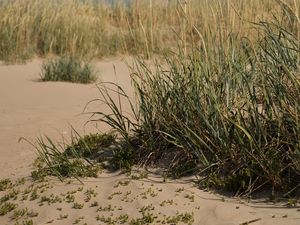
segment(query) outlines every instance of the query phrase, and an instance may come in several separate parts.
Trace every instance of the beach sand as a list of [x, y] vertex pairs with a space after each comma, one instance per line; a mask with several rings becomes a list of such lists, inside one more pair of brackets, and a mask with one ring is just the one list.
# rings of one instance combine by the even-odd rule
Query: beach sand
[[[36, 137], [46, 135], [57, 141], [69, 140], [72, 125], [80, 134], [108, 131], [108, 127], [102, 124], [93, 123], [85, 124], [89, 117], [89, 114], [82, 114], [84, 107], [90, 101], [101, 96], [95, 84], [82, 85], [63, 82], [39, 82], [42, 60], [36, 59], [23, 65], [0, 65], [0, 178], [9, 178], [14, 181], [24, 177], [25, 181], [13, 187], [18, 194], [18, 198], [12, 201], [17, 204], [19, 209], [26, 208], [39, 214], [29, 218], [33, 220], [34, 224], [72, 224], [76, 221], [80, 224], [110, 224], [104, 221], [115, 220], [115, 224], [135, 222], [140, 218], [140, 224], [145, 224], [147, 220], [155, 219], [153, 224], [175, 224], [177, 220], [181, 224], [187, 223], [206, 225], [237, 225], [242, 224], [267, 225], [300, 225], [300, 211], [296, 208], [287, 208], [283, 203], [273, 204], [262, 199], [250, 202], [234, 198], [230, 198], [198, 189], [193, 183], [194, 177], [177, 180], [164, 179], [153, 174], [141, 179], [135, 179], [125, 174], [104, 172], [97, 178], [82, 179], [84, 185], [75, 180], [61, 182], [53, 178], [41, 183], [35, 183], [30, 180], [31, 165], [36, 157], [33, 147], [25, 141], [18, 141], [22, 137], [34, 142]], [[99, 81], [105, 82], [110, 81], [119, 83], [133, 97], [130, 79], [130, 72], [125, 62], [120, 59], [112, 59], [94, 63], [99, 73]], [[13, 211], [4, 216], [0, 216], [0, 224], [15, 224], [16, 220], [12, 220]], [[105, 106], [97, 104], [91, 104], [86, 111], [106, 111]], [[0, 198], [6, 194], [12, 192], [12, 187], [10, 190], [0, 191]], [[35, 187], [38, 196], [35, 200], [31, 195]], [[24, 216], [19, 219], [21, 225], [24, 218]]]

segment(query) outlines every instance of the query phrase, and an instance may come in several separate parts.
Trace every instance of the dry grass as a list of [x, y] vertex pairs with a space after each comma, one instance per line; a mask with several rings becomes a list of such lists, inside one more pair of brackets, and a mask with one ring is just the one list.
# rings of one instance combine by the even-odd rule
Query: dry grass
[[[155, 53], [161, 53], [171, 50], [175, 50], [177, 45], [181, 46], [185, 52], [193, 46], [205, 48], [209, 41], [215, 41], [215, 37], [218, 36], [216, 45], [226, 41], [228, 34], [232, 32], [240, 36], [246, 36], [252, 39], [258, 38], [250, 33], [249, 26], [245, 21], [257, 22], [261, 20], [268, 21], [274, 16], [281, 15], [283, 9], [275, 0], [256, 0], [252, 1], [226, 0], [222, 1], [218, 0], [209, 1], [201, 0], [172, 0], [167, 2], [163, 0], [133, 1], [131, 5], [127, 6], [121, 1], [111, 4], [92, 1], [71, 0], [53, 1], [31, 0], [17, 0], [9, 1], [3, 0], [0, 4], [0, 60], [10, 61], [25, 60], [35, 55], [44, 56], [51, 54], [69, 54], [87, 57], [101, 57], [122, 54], [144, 55], [148, 57]], [[293, 12], [298, 12], [300, 6], [294, 1], [290, 1]], [[287, 19], [284, 23], [290, 23]]]

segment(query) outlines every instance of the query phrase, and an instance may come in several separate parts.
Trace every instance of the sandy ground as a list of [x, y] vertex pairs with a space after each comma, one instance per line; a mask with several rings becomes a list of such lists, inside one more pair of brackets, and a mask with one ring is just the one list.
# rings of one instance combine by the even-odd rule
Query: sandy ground
[[[94, 124], [84, 125], [90, 115], [82, 115], [85, 105], [90, 101], [101, 96], [95, 84], [86, 85], [61, 82], [39, 82], [42, 60], [35, 60], [25, 65], [18, 65], [0, 66], [0, 153], [1, 157], [0, 164], [0, 178], [10, 175], [24, 175], [28, 174], [28, 166], [34, 158], [35, 154], [31, 146], [24, 142], [18, 143], [19, 138], [23, 137], [33, 141], [37, 136], [46, 135], [57, 140], [62, 140], [62, 136], [69, 138], [71, 125], [81, 133], [89, 133], [97, 130], [94, 126]], [[125, 63], [115, 60], [114, 62], [108, 61], [99, 62], [95, 64], [99, 74], [99, 82], [113, 81], [123, 85], [128, 92], [130, 87], [129, 71]], [[104, 106], [96, 105], [88, 109], [89, 111], [96, 110], [104, 110]], [[106, 127], [101, 126], [99, 131], [105, 131]], [[116, 66], [116, 72], [119, 76], [115, 76], [114, 65]]]
[[[153, 224], [176, 224], [176, 220], [180, 224], [223, 225], [238, 224], [271, 225], [275, 224], [300, 225], [300, 211], [296, 208], [288, 208], [280, 204], [276, 205], [262, 201], [249, 203], [236, 199], [229, 198], [210, 193], [197, 189], [190, 180], [168, 180], [164, 182], [162, 178], [151, 175], [142, 179], [134, 179], [123, 174], [113, 174], [103, 173], [100, 178], [84, 180], [84, 185], [74, 181], [70, 183], [62, 183], [54, 179], [41, 183], [33, 183], [30, 179], [31, 164], [35, 157], [35, 153], [30, 145], [24, 141], [18, 142], [21, 136], [34, 142], [35, 136], [46, 135], [58, 141], [64, 137], [68, 139], [71, 125], [82, 134], [98, 131], [103, 132], [109, 129], [102, 125], [92, 123], [84, 126], [88, 116], [81, 114], [87, 102], [98, 97], [99, 93], [95, 84], [85, 85], [57, 82], [39, 82], [39, 75], [42, 61], [38, 59], [24, 65], [0, 65], [0, 178], [10, 178], [14, 180], [25, 177], [25, 182], [21, 182], [8, 190], [0, 192], [0, 198], [9, 193], [17, 193], [14, 202], [18, 205], [18, 209], [25, 209], [32, 210], [39, 214], [26, 218], [33, 220], [34, 224], [86, 224], [90, 225], [99, 224], [143, 224], [154, 219]], [[95, 64], [102, 81], [110, 81], [117, 82], [132, 94], [129, 79], [130, 73], [125, 63], [121, 60], [107, 60]], [[0, 217], [0, 224], [15, 224], [17, 220], [12, 219], [13, 212]], [[88, 110], [106, 110], [102, 105], [91, 105]], [[20, 216], [19, 223], [25, 220], [24, 216]], [[36, 190], [37, 195], [36, 199], [31, 195]], [[92, 193], [91, 199], [87, 199], [88, 192]], [[78, 203], [76, 208], [73, 203]]]

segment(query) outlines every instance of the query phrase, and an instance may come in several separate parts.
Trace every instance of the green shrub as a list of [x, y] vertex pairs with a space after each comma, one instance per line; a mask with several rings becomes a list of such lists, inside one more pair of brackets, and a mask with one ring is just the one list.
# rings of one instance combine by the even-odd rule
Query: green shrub
[[47, 62], [43, 63], [42, 68], [41, 79], [44, 81], [64, 81], [76, 83], [84, 83], [84, 84], [93, 82], [97, 80], [96, 74], [94, 70], [90, 64], [81, 61], [77, 58], [73, 56], [64, 56], [66, 57], [61, 57], [57, 59], [47, 61]]

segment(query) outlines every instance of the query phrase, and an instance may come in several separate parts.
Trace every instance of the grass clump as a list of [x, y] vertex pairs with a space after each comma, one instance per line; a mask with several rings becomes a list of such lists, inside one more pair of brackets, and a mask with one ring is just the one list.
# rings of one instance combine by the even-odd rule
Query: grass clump
[[37, 150], [38, 156], [34, 164], [35, 170], [31, 173], [33, 180], [42, 180], [47, 176], [57, 176], [61, 179], [68, 177], [73, 177], [77, 178], [84, 177], [97, 177], [99, 172], [101, 172], [104, 165], [100, 163], [109, 159], [111, 150], [109, 148], [115, 141], [115, 136], [112, 134], [92, 134], [81, 136], [73, 129], [71, 141], [69, 145], [64, 144], [62, 145], [53, 143], [49, 137], [42, 138], [38, 138], [36, 144], [29, 142]]
[[0, 182], [0, 191], [4, 191], [11, 187], [12, 187], [12, 183], [10, 179], [6, 178], [7, 179], [1, 179]]
[[66, 155], [71, 155], [75, 153], [83, 157], [87, 157], [92, 158], [99, 150], [99, 149], [108, 147], [112, 145], [115, 141], [115, 136], [111, 134], [101, 134], [103, 135], [97, 134], [90, 134], [79, 138], [79, 139], [74, 142], [64, 150]]
[[76, 83], [81, 83], [85, 84], [93, 82], [97, 80], [95, 71], [89, 63], [82, 62], [79, 58], [72, 56], [65, 56], [57, 59], [47, 61], [47, 62], [43, 63], [41, 77], [42, 81], [64, 81]]
[[60, 214], [58, 218], [56, 219], [58, 220], [62, 220], [67, 219], [69, 215], [67, 214], [62, 215], [64, 214]]
[[[166, 57], [164, 65], [157, 63], [154, 70], [142, 61], [137, 61], [133, 68], [133, 77], [138, 103], [136, 108], [120, 87], [115, 84], [115, 90], [119, 95], [119, 100], [114, 102], [108, 91], [111, 87], [100, 89], [103, 99], [114, 113], [105, 115], [98, 113], [94, 119], [108, 124], [122, 136], [130, 150], [132, 162], [137, 162], [167, 166], [177, 177], [189, 173], [196, 173], [202, 176], [201, 186], [230, 190], [240, 194], [249, 194], [266, 187], [274, 195], [275, 191], [284, 192], [286, 196], [299, 194], [300, 166], [299, 137], [300, 125], [300, 81], [299, 77], [300, 45], [300, 20], [289, 20], [290, 17], [296, 18], [295, 13], [289, 5], [278, 3], [282, 12], [270, 22], [250, 23], [251, 32], [248, 36], [243, 36], [230, 30], [225, 31], [222, 25], [203, 39], [203, 45], [199, 48], [194, 48], [188, 56], [183, 49], [181, 53]], [[130, 119], [120, 105], [120, 101], [129, 101], [134, 119]], [[250, 34], [258, 37], [254, 40], [250, 38]]]
[[76, 201], [73, 205], [73, 208], [76, 209], [82, 209], [84, 206], [84, 204], [76, 203]]
[[18, 197], [20, 191], [15, 189], [12, 189], [12, 191], [4, 195], [0, 198], [0, 204], [1, 204], [10, 200], [16, 200]]
[[14, 210], [12, 215], [11, 218], [13, 220], [17, 220], [25, 216], [26, 214], [27, 216], [28, 210], [29, 209], [25, 208], [23, 209], [18, 209]]
[[177, 211], [176, 216], [172, 216], [172, 217], [170, 216], [166, 218], [167, 222], [167, 223], [178, 224], [180, 222], [184, 223], [185, 224], [189, 224], [189, 225], [194, 223], [194, 217], [193, 213], [189, 213], [187, 212], [179, 214]]
[[[202, 51], [197, 51], [189, 58], [180, 56], [172, 60], [167, 61], [171, 69], [167, 73], [160, 69], [154, 74], [149, 72], [142, 65], [136, 82], [140, 97], [140, 109], [143, 115], [142, 120], [141, 132], [146, 136], [150, 147], [154, 162], [166, 154], [175, 154], [174, 169], [182, 167], [181, 162], [193, 171], [206, 171], [200, 174], [206, 177], [205, 181], [214, 187], [242, 192], [251, 192], [262, 186], [269, 186], [273, 189], [289, 191], [299, 189], [299, 132], [300, 127], [299, 120], [300, 113], [299, 102], [300, 85], [298, 76], [299, 70], [299, 39], [288, 31], [273, 24], [262, 23], [257, 27], [261, 40], [257, 43], [252, 43], [245, 39], [236, 40], [233, 36], [228, 36], [232, 43], [229, 50], [224, 49], [222, 44], [215, 50], [211, 45], [209, 55], [204, 55]], [[140, 79], [147, 80], [140, 85]]]
[[12, 211], [17, 207], [17, 205], [9, 202], [4, 202], [4, 203], [0, 205], [0, 216], [3, 216]]
[[33, 221], [31, 219], [29, 220], [25, 220], [21, 222], [23, 223], [16, 222], [15, 225], [34, 225]]

